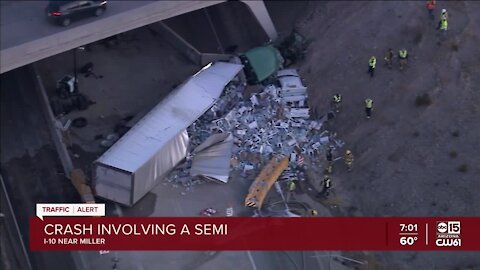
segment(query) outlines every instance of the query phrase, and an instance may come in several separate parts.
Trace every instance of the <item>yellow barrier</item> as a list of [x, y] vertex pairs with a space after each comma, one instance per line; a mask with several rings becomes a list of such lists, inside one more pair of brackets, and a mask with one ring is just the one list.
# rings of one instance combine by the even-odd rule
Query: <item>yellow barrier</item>
[[74, 186], [81, 197], [86, 203], [95, 203], [95, 199], [94, 198], [93, 193], [90, 187], [87, 183], [85, 174], [84, 174], [83, 170], [79, 169], [73, 169], [71, 175], [71, 181]]
[[288, 157], [282, 155], [273, 157], [270, 161], [262, 170], [250, 187], [249, 192], [246, 197], [245, 202], [245, 206], [250, 207], [256, 208], [260, 209], [267, 194], [270, 189], [275, 182], [282, 173], [288, 166], [289, 161]]

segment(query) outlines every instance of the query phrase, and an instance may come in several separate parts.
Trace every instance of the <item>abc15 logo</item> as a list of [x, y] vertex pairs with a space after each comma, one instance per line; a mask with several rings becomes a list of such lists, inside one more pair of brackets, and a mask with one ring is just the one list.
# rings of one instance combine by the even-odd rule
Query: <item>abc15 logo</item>
[[437, 234], [454, 234], [459, 235], [461, 232], [461, 226], [460, 221], [438, 221], [437, 224]]

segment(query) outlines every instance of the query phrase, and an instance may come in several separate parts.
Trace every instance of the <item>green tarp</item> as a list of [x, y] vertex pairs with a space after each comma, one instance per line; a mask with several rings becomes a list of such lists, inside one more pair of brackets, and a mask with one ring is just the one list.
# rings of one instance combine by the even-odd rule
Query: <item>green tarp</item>
[[260, 82], [266, 79], [275, 73], [280, 68], [282, 59], [280, 53], [277, 49], [272, 46], [266, 46], [254, 48], [246, 52], [245, 56], [248, 60], [250, 65], [257, 76], [258, 82]]

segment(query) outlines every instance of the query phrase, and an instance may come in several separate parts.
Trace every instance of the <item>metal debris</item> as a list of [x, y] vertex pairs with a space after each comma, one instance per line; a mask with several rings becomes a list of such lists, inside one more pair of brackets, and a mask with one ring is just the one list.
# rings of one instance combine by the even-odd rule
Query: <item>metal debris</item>
[[200, 175], [223, 183], [227, 183], [229, 178], [229, 172], [231, 155], [233, 144], [233, 136], [229, 133], [219, 133], [211, 136], [200, 145], [193, 151], [192, 163], [190, 171], [190, 176], [195, 176]]
[[[279, 74], [290, 80], [284, 82], [283, 90], [275, 85], [268, 85], [259, 93], [252, 94], [250, 98], [244, 98], [244, 85], [230, 83], [216, 104], [187, 129], [190, 137], [190, 149], [194, 149], [214, 133], [230, 133], [233, 137], [232, 157], [230, 163], [230, 172], [236, 172], [243, 177], [254, 177], [272, 156], [280, 154], [290, 158], [290, 168], [283, 174], [289, 174], [302, 181], [304, 180], [303, 172], [297, 168], [303, 166], [303, 156], [310, 155], [310, 162], [318, 166], [324, 166], [319, 161], [328, 147], [337, 148], [343, 147], [344, 142], [336, 138], [336, 134], [323, 129], [327, 117], [317, 120], [310, 119], [310, 110], [307, 106], [307, 88], [302, 85], [297, 73], [290, 70]], [[178, 181], [180, 175], [188, 177], [190, 184], [203, 182], [196, 177], [194, 178], [189, 175], [190, 162], [187, 157], [187, 162], [177, 168], [171, 173], [168, 181], [186, 186]], [[295, 78], [295, 85], [287, 90], [288, 83], [292, 83]]]

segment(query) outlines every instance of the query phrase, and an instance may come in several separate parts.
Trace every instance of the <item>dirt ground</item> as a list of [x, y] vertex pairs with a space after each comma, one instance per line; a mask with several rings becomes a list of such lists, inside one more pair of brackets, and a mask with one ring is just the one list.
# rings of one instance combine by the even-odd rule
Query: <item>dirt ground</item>
[[[480, 198], [477, 193], [480, 187], [480, 164], [475, 157], [480, 148], [480, 94], [477, 90], [480, 84], [480, 51], [478, 45], [480, 38], [480, 3], [465, 1], [437, 2], [436, 21], [429, 20], [423, 1], [354, 1], [330, 1], [316, 3], [314, 10], [298, 23], [297, 27], [311, 42], [305, 62], [300, 65], [301, 74], [305, 79], [314, 105], [320, 111], [328, 110], [330, 98], [337, 92], [343, 95], [342, 111], [335, 120], [334, 128], [346, 143], [347, 148], [352, 150], [355, 156], [354, 170], [349, 173], [341, 162], [335, 164], [332, 182], [337, 195], [342, 203], [336, 215], [371, 216], [480, 216]], [[474, 252], [436, 253], [397, 252], [393, 253], [371, 253], [379, 263], [390, 269], [480, 269], [480, 256]], [[400, 71], [396, 59], [392, 70], [384, 66], [383, 58], [390, 47], [396, 54], [401, 47], [409, 50], [409, 63], [405, 70]], [[449, 31], [443, 39], [435, 28], [441, 7], [449, 11]], [[364, 100], [369, 97], [373, 99], [373, 117], [367, 121], [364, 111]], [[367, 74], [368, 60], [373, 54], [377, 59], [377, 67], [373, 79]], [[430, 105], [416, 106], [416, 97], [427, 93], [432, 101]]]
[[[84, 94], [95, 103], [84, 111], [74, 111], [68, 114], [63, 121], [68, 118], [85, 117], [88, 121], [87, 128], [72, 128], [70, 140], [87, 152], [100, 153], [106, 150], [100, 146], [100, 140], [94, 137], [101, 135], [106, 136], [114, 132], [115, 127], [124, 117], [134, 116], [138, 113], [147, 112], [176, 86], [199, 69], [190, 62], [158, 35], [146, 28], [141, 28], [124, 33], [118, 40], [118, 43], [107, 46], [100, 42], [90, 44], [87, 50], [77, 50], [77, 65], [78, 69], [90, 62], [94, 65], [93, 72], [102, 78], [89, 77], [79, 74], [79, 91]], [[54, 97], [55, 82], [65, 74], [72, 74], [73, 64], [73, 52], [70, 51], [45, 59], [37, 63], [47, 90], [50, 92], [50, 98]], [[77, 146], [73, 154], [83, 154]]]

